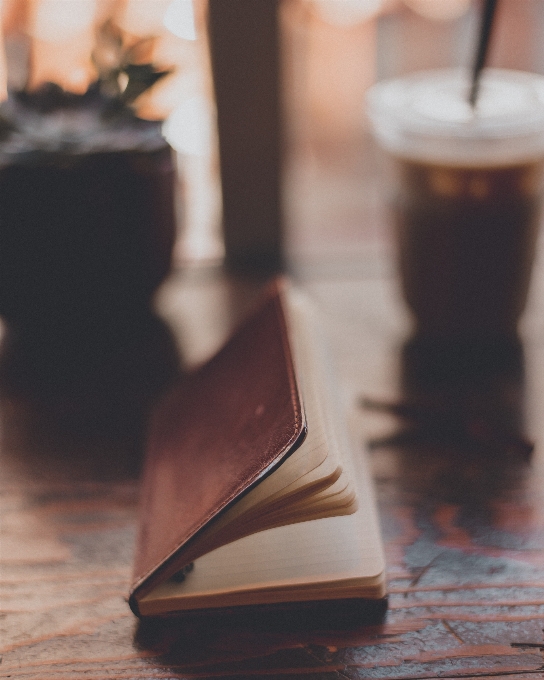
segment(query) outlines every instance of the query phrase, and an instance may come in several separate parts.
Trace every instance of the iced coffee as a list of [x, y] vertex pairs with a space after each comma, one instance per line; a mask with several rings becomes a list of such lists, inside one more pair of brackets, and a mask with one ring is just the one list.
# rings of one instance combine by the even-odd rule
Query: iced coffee
[[515, 336], [518, 322], [526, 301], [542, 204], [544, 157], [544, 78], [533, 74], [490, 69], [483, 77], [479, 102], [474, 110], [468, 103], [469, 77], [458, 71], [428, 72], [378, 84], [369, 92], [368, 109], [376, 137], [394, 160], [395, 184], [391, 193], [391, 206], [396, 229], [399, 264], [405, 299], [414, 314], [418, 335], [441, 338], [478, 339], [500, 336]]

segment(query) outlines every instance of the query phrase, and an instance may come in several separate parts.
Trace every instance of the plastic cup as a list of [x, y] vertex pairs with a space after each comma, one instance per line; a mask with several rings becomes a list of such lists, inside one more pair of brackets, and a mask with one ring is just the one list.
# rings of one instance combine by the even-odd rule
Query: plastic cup
[[430, 71], [378, 83], [369, 90], [367, 102], [369, 117], [377, 140], [394, 160], [395, 177], [391, 198], [404, 296], [415, 317], [417, 333], [423, 336], [463, 340], [516, 336], [518, 322], [527, 298], [542, 203], [544, 168], [544, 77], [529, 73], [490, 69], [483, 74], [478, 102], [474, 110], [468, 103], [469, 75], [457, 70]]

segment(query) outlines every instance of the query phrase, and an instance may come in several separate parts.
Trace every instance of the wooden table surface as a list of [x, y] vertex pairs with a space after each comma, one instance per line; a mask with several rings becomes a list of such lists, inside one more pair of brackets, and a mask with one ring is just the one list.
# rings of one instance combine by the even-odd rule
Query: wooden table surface
[[[189, 365], [197, 363], [213, 352], [258, 294], [258, 285], [224, 280], [218, 273], [202, 271], [175, 276], [162, 291], [160, 307], [171, 328], [146, 315], [76, 330], [63, 339], [41, 327], [6, 337], [0, 373], [3, 385], [1, 466], [1, 677], [22, 679], [243, 678], [403, 678], [544, 677], [544, 358], [543, 287], [538, 280], [524, 327], [524, 353], [517, 347], [488, 348], [478, 359], [462, 354], [453, 358], [454, 372], [443, 350], [407, 343], [409, 328], [394, 279], [375, 277], [311, 279], [303, 286], [320, 307], [335, 359], [356, 447], [369, 445], [386, 548], [390, 599], [385, 623], [373, 626], [283, 626], [244, 620], [141, 627], [126, 604], [135, 535], [139, 467], [145, 416], [151, 403], [177, 371], [177, 348]], [[441, 369], [429, 372], [429, 360]]]

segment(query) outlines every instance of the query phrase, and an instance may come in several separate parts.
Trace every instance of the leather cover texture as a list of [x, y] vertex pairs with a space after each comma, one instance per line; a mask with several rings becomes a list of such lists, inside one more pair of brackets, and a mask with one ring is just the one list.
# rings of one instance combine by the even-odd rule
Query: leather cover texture
[[143, 595], [184, 566], [176, 555], [198, 532], [283, 461], [301, 443], [305, 433], [305, 422], [294, 370], [279, 285], [274, 284], [260, 307], [246, 320], [220, 352], [200, 369], [172, 389], [160, 403], [152, 419], [142, 482], [140, 520], [130, 604], [137, 611], [136, 595]]

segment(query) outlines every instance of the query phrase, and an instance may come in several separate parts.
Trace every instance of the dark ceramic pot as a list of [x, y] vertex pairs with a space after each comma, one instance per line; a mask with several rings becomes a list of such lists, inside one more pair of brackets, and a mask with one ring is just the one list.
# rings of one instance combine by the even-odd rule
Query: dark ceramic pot
[[11, 155], [0, 169], [0, 313], [7, 321], [27, 321], [56, 316], [106, 316], [149, 303], [150, 297], [169, 271], [176, 229], [175, 210], [175, 164], [171, 148], [162, 139], [150, 149], [139, 148], [81, 153], [34, 151]]

